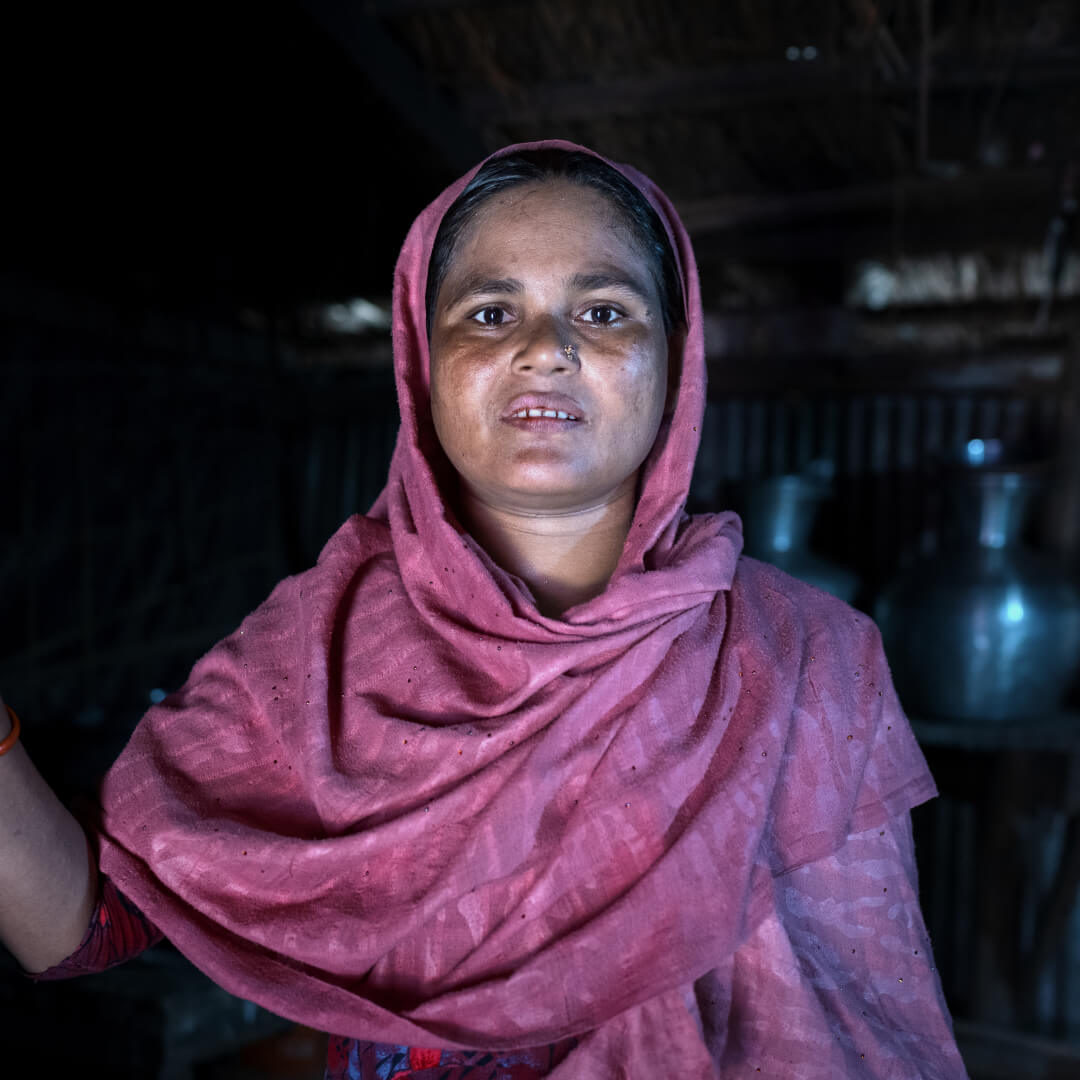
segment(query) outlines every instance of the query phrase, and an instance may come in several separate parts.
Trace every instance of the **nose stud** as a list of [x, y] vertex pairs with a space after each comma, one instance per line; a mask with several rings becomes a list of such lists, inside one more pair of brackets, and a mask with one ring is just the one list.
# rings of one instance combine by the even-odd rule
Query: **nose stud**
[[566, 355], [568, 360], [572, 361], [575, 356], [575, 350], [573, 344], [568, 344], [564, 347], [563, 351]]

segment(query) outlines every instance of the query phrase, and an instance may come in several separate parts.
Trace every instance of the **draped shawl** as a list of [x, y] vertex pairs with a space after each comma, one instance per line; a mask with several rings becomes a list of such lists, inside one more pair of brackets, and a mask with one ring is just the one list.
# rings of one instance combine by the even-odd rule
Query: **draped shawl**
[[[894, 835], [896, 817], [935, 792], [895, 696], [875, 628], [865, 615], [740, 554], [741, 526], [735, 514], [687, 516], [685, 508], [705, 405], [705, 348], [697, 273], [689, 239], [664, 193], [633, 169], [617, 166], [645, 194], [664, 222], [680, 262], [688, 326], [676, 398], [642, 472], [636, 511], [619, 564], [605, 592], [553, 619], [540, 614], [525, 583], [497, 566], [450, 514], [436, 480], [443, 466], [430, 419], [425, 293], [429, 255], [441, 217], [470, 177], [460, 179], [419, 215], [404, 244], [394, 276], [393, 343], [401, 423], [386, 486], [368, 515], [353, 515], [328, 542], [314, 567], [280, 582], [266, 601], [196, 663], [185, 685], [147, 712], [101, 786], [100, 866], [182, 952], [224, 988], [307, 1025], [342, 1035], [414, 1045], [513, 1048], [580, 1036], [585, 1050], [568, 1076], [675, 1076], [660, 1063], [668, 1051], [685, 1052], [678, 1075], [710, 1076], [731, 1021], [735, 977], [776, 911], [777, 881], [821, 860], [842, 858], [852, 834]], [[941, 1006], [935, 978], [926, 964], [908, 980], [918, 1008]], [[773, 997], [746, 1008], [780, 1013]], [[793, 960], [784, 985], [802, 979]]]

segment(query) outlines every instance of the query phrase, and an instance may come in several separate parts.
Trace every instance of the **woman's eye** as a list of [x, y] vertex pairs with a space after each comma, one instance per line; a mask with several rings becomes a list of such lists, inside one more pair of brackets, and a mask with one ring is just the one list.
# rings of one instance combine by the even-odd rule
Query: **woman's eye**
[[594, 305], [585, 312], [584, 321], [599, 325], [609, 325], [617, 321], [620, 313], [616, 309], [609, 305]]
[[471, 316], [472, 320], [479, 322], [486, 326], [493, 327], [501, 326], [505, 320], [506, 316], [505, 310], [497, 306], [486, 306]]

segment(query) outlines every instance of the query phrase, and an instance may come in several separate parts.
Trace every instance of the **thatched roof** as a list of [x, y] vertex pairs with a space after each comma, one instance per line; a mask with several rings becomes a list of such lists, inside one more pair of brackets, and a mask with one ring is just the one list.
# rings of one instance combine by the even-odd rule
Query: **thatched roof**
[[944, 252], [1036, 251], [1060, 205], [1069, 162], [1080, 161], [1080, 11], [1060, 0], [825, 0], [712, 3], [682, 0], [300, 0], [261, 6], [257, 18], [233, 5], [144, 10], [139, 25], [87, 9], [56, 23], [26, 7], [7, 36], [21, 108], [12, 139], [39, 245], [56, 232], [53, 252], [108, 248], [110, 236], [152, 282], [183, 264], [187, 280], [211, 281], [215, 290], [330, 298], [385, 293], [394, 254], [411, 217], [440, 186], [485, 153], [510, 141], [557, 134], [644, 168], [674, 196], [695, 234], [712, 306], [757, 302], [770, 281], [781, 295], [839, 302], [857, 261]]

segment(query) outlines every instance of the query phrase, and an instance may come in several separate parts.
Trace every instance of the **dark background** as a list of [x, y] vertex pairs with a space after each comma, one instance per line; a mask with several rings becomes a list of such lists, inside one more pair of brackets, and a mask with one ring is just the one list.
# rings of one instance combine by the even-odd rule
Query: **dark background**
[[[1050, 467], [1024, 536], [1069, 577], [1080, 572], [1080, 277], [1075, 219], [1080, 173], [1080, 13], [1074, 3], [1006, 0], [814, 0], [802, 3], [521, 0], [310, 2], [112, 7], [9, 5], [0, 20], [5, 209], [0, 258], [0, 687], [23, 718], [26, 745], [66, 799], [86, 799], [155, 693], [179, 686], [194, 660], [263, 599], [280, 576], [310, 565], [333, 530], [378, 493], [397, 425], [385, 317], [396, 255], [413, 216], [453, 178], [507, 141], [567, 137], [643, 169], [671, 195], [695, 238], [708, 321], [710, 402], [691, 508], [744, 508], [756, 484], [825, 460], [834, 480], [810, 536], [816, 556], [853, 574], [864, 611], [901, 570], [945, 543], [939, 461], [974, 437], [1000, 439]], [[1074, 688], [1054, 711], [1021, 724], [946, 724], [912, 715], [943, 794], [916, 814], [924, 907], [948, 997], [973, 1077], [1080, 1076], [1080, 772], [1080, 720]], [[0, 999], [17, 1043], [46, 1048], [47, 1076], [75, 1062], [113, 1076], [321, 1076], [321, 1040], [213, 989], [166, 946], [116, 972], [64, 986], [32, 988], [9, 968], [0, 974]], [[360, 298], [375, 315], [364, 325], [345, 318]]]

